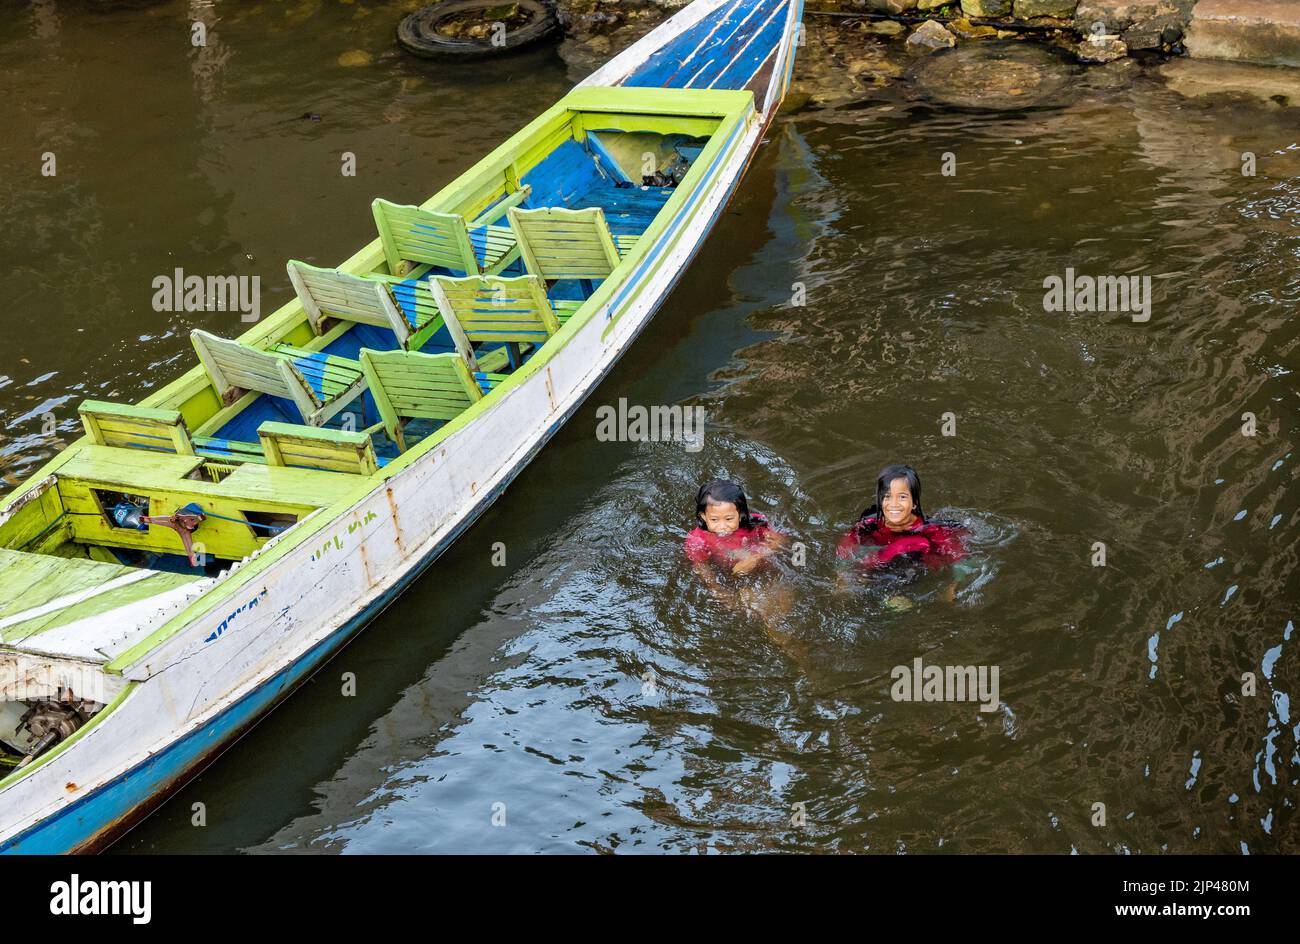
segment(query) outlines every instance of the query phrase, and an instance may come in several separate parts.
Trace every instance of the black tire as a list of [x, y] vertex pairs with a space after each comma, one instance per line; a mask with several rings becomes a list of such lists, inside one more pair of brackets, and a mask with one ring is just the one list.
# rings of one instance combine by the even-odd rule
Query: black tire
[[[558, 29], [558, 23], [552, 9], [538, 0], [446, 0], [423, 8], [403, 18], [397, 29], [397, 41], [409, 52], [425, 58], [453, 58], [461, 60], [490, 57], [512, 52], [534, 44], [551, 35]], [[503, 45], [493, 45], [490, 40], [469, 39], [451, 36], [438, 32], [438, 25], [453, 16], [498, 8], [509, 2], [515, 3], [521, 11], [531, 16], [523, 27], [506, 30]]]

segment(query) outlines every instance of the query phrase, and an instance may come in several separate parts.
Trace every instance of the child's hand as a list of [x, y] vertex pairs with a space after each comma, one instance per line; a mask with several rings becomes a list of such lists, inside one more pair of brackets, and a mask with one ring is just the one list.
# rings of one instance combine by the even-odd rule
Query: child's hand
[[765, 546], [760, 546], [753, 549], [733, 566], [732, 573], [736, 575], [742, 575], [750, 573], [761, 562], [775, 552], [776, 548]]

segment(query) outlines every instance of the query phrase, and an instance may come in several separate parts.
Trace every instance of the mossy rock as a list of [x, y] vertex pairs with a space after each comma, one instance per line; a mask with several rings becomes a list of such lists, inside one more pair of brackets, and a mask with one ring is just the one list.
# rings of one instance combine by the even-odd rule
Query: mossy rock
[[961, 7], [964, 14], [968, 16], [987, 17], [994, 17], [1005, 16], [1012, 12], [1013, 0], [961, 0]]
[[1042, 16], [1061, 18], [1068, 18], [1072, 17], [1078, 4], [1077, 0], [1014, 0], [1013, 12], [1016, 17], [1027, 18]]

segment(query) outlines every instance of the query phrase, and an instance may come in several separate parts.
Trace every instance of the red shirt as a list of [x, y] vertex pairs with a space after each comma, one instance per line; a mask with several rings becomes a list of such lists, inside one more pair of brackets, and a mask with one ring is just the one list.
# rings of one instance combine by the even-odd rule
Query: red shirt
[[958, 525], [917, 520], [911, 529], [904, 531], [894, 531], [887, 527], [882, 519], [874, 515], [860, 521], [846, 533], [837, 546], [837, 556], [844, 559], [853, 559], [859, 547], [879, 547], [879, 552], [867, 554], [857, 565], [871, 570], [882, 567], [901, 555], [919, 553], [921, 561], [934, 570], [963, 558], [967, 552], [959, 537], [966, 530]]
[[776, 534], [768, 525], [765, 517], [757, 513], [751, 513], [750, 518], [753, 526], [747, 529], [743, 527], [721, 537], [701, 527], [696, 527], [686, 536], [684, 548], [687, 558], [695, 564], [711, 560], [716, 564], [724, 565], [729, 569], [736, 562], [763, 545], [765, 537], [770, 533]]

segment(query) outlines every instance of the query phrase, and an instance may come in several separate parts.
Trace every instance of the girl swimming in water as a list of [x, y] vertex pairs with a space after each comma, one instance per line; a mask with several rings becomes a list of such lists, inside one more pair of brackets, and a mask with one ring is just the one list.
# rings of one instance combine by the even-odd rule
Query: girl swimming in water
[[[921, 505], [921, 484], [918, 474], [910, 465], [896, 464], [882, 470], [877, 480], [875, 503], [863, 512], [856, 524], [844, 535], [837, 548], [837, 557], [855, 561], [858, 567], [867, 570], [879, 570], [905, 560], [919, 561], [931, 570], [937, 570], [962, 559], [967, 553], [960, 537], [966, 531], [959, 523], [927, 519]], [[868, 548], [867, 553], [860, 556], [861, 548]]]
[[739, 486], [729, 481], [714, 480], [701, 487], [696, 498], [696, 527], [686, 536], [685, 553], [699, 575], [711, 586], [716, 585], [715, 567], [733, 575], [745, 575], [768, 563], [768, 559], [787, 541], [787, 537], [771, 528], [765, 516], [749, 510], [745, 494]]
[[685, 538], [685, 553], [695, 570], [715, 597], [722, 601], [757, 613], [762, 619], [769, 633], [778, 644], [788, 648], [791, 638], [775, 626], [792, 609], [793, 599], [788, 588], [779, 583], [766, 587], [742, 585], [727, 587], [719, 580], [719, 574], [741, 576], [774, 570], [771, 559], [788, 541], [787, 536], [773, 529], [762, 514], [750, 511], [744, 491], [736, 483], [715, 479], [701, 487], [696, 496], [696, 526]]

